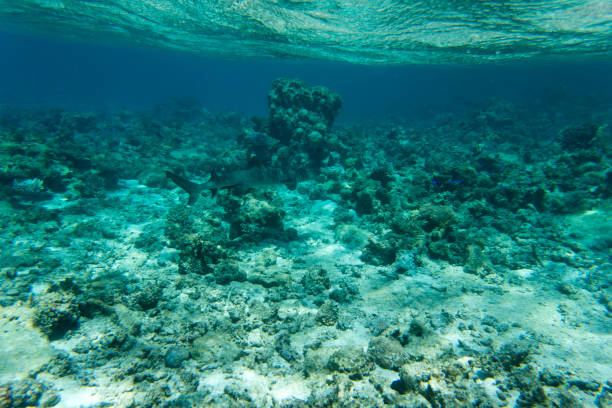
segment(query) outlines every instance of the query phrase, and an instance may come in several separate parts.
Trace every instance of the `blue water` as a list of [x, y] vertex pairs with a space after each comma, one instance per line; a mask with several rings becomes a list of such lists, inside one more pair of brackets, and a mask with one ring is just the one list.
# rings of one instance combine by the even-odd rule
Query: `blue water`
[[195, 97], [211, 112], [233, 111], [249, 115], [261, 115], [267, 112], [266, 95], [273, 80], [279, 77], [296, 77], [311, 83], [327, 86], [342, 95], [344, 103], [339, 120], [374, 120], [387, 117], [418, 118], [442, 112], [462, 112], [487, 99], [496, 98], [521, 103], [530, 102], [537, 98], [591, 100], [600, 104], [612, 104], [612, 61], [604, 58], [578, 61], [570, 57], [560, 60], [477, 65], [447, 65], [365, 66], [340, 63], [285, 60], [227, 60], [133, 46], [116, 46], [73, 42], [15, 31], [0, 31], [0, 104], [14, 106], [18, 105], [97, 109], [145, 108], [173, 97]]
[[238, 1], [0, 0], [0, 407], [48, 406], [67, 407], [307, 407], [382, 406], [604, 407], [611, 400], [612, 236], [612, 54], [605, 45], [612, 21], [598, 11], [606, 8], [606, 0], [513, 1], [389, 0]]

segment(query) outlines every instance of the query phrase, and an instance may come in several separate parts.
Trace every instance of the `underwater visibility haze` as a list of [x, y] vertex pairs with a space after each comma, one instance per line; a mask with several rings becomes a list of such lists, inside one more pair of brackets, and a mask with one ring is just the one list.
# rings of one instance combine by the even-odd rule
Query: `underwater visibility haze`
[[612, 1], [299, 0], [175, 1], [151, 0], [0, 0], [0, 408], [45, 407], [408, 407], [431, 408], [476, 407], [612, 407]]

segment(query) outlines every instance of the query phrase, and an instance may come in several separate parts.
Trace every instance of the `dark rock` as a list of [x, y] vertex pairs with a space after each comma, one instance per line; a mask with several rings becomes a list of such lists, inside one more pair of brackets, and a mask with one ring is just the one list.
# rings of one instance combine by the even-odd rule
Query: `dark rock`
[[178, 368], [182, 365], [184, 361], [188, 360], [190, 357], [190, 352], [186, 348], [178, 346], [174, 346], [169, 348], [166, 353], [164, 357], [164, 361], [166, 366], [170, 368]]
[[51, 390], [46, 390], [40, 399], [39, 404], [39, 406], [44, 408], [47, 407], [52, 407], [57, 405], [61, 401], [61, 397], [55, 392]]
[[413, 319], [410, 323], [408, 333], [413, 336], [418, 337], [424, 337], [428, 332], [427, 328], [424, 323], [416, 319]]
[[33, 323], [50, 339], [59, 339], [69, 330], [77, 328], [79, 319], [79, 311], [78, 306], [74, 297], [53, 293], [41, 299], [35, 310]]
[[0, 385], [0, 408], [12, 408], [11, 390], [9, 386], [7, 385]]
[[571, 386], [572, 386], [576, 387], [583, 391], [588, 392], [598, 392], [601, 387], [601, 383], [595, 380], [591, 380], [575, 379], [577, 380], [572, 380], [567, 383]]
[[46, 369], [49, 373], [58, 377], [63, 377], [77, 374], [77, 369], [75, 366], [74, 362], [66, 352], [61, 352], [48, 363]]
[[441, 313], [437, 313], [429, 317], [429, 322], [432, 328], [437, 329], [448, 326], [454, 319], [454, 317], [449, 313], [443, 310]]
[[418, 362], [416, 363], [406, 364], [401, 366], [399, 373], [400, 378], [399, 382], [395, 383], [394, 389], [402, 394], [408, 392], [421, 392], [421, 383], [429, 381], [430, 375], [427, 365], [424, 363]]
[[230, 240], [238, 237], [247, 238], [250, 240], [257, 240], [265, 238], [275, 238], [279, 239], [285, 237], [283, 225], [283, 218], [285, 214], [283, 210], [267, 200], [259, 199], [249, 195], [240, 208], [236, 215], [235, 213], [230, 225]]
[[498, 324], [499, 324], [497, 318], [491, 315], [485, 315], [481, 321], [481, 325], [485, 326], [489, 326], [495, 328], [497, 328]]
[[229, 262], [225, 261], [227, 262], [223, 262], [215, 268], [215, 278], [217, 283], [222, 285], [226, 285], [234, 281], [239, 282], [244, 282], [246, 279], [246, 273], [239, 268], [235, 263]]
[[562, 373], [557, 373], [545, 368], [540, 373], [539, 378], [541, 382], [545, 385], [553, 387], [557, 387], [563, 384], [565, 381], [564, 377]]
[[565, 295], [570, 296], [576, 295], [578, 293], [578, 289], [573, 285], [571, 283], [565, 282], [561, 282], [556, 285], [556, 290]]
[[526, 362], [532, 351], [532, 344], [525, 342], [514, 342], [505, 344], [496, 352], [494, 358], [501, 363], [504, 369], [508, 371], [515, 367], [517, 367]]
[[301, 126], [308, 134], [314, 128], [317, 123], [323, 123], [325, 131], [331, 126], [342, 104], [341, 98], [324, 87], [309, 87], [302, 81], [291, 79], [276, 79], [272, 85], [272, 89], [268, 95], [268, 103], [270, 111], [270, 135], [287, 144], [295, 135], [296, 130]]
[[247, 401], [251, 401], [251, 397], [250, 397], [246, 388], [242, 388], [236, 384], [227, 384], [224, 389], [224, 393], [231, 397], [232, 399], [236, 400]]
[[371, 322], [369, 327], [371, 332], [373, 336], [378, 336], [382, 334], [386, 330], [390, 327], [390, 325], [389, 321], [383, 318], [377, 318]]
[[355, 209], [358, 214], [371, 214], [375, 212], [375, 196], [373, 191], [369, 189], [365, 189], [360, 191], [355, 194]]
[[610, 382], [608, 382], [608, 386], [604, 387], [601, 392], [597, 397], [595, 402], [598, 408], [607, 408], [612, 407], [612, 388]]
[[455, 222], [456, 216], [451, 207], [426, 204], [419, 209], [418, 219], [421, 224], [421, 227], [427, 232], [431, 232], [436, 229], [442, 229], [446, 228]]
[[569, 390], [565, 389], [560, 389], [558, 393], [548, 396], [555, 407], [569, 408], [580, 408], [584, 406], [578, 398], [572, 394]]
[[207, 274], [214, 271], [214, 267], [227, 257], [227, 251], [223, 246], [198, 235], [192, 238], [180, 254], [179, 267], [179, 273], [188, 274], [186, 273]]
[[327, 385], [323, 387], [318, 387], [314, 389], [309, 396], [307, 402], [309, 407], [314, 408], [322, 408], [336, 406], [339, 396], [340, 391], [338, 385]]
[[322, 268], [315, 268], [307, 271], [303, 277], [301, 282], [306, 292], [311, 295], [320, 295], [331, 287], [331, 283], [328, 274], [326, 270]]
[[38, 406], [41, 397], [46, 388], [44, 385], [34, 380], [28, 379], [13, 382], [8, 384], [8, 387], [0, 387], [0, 404], [10, 401], [9, 405], [0, 405], [1, 406], [20, 408], [25, 407]]
[[275, 350], [277, 351], [282, 358], [289, 362], [299, 361], [300, 357], [299, 353], [292, 347], [289, 335], [285, 332], [279, 335], [276, 340]]
[[135, 295], [135, 302], [144, 310], [148, 310], [156, 307], [160, 299], [162, 294], [162, 290], [160, 287], [150, 284], [145, 286], [142, 290]]
[[592, 123], [582, 123], [584, 124], [570, 126], [564, 129], [560, 133], [559, 140], [563, 148], [571, 150], [576, 149], [581, 149], [590, 147], [593, 143], [597, 135], [598, 126]]
[[408, 361], [408, 356], [400, 344], [396, 341], [383, 337], [375, 338], [370, 341], [368, 347], [368, 356], [378, 365], [382, 368], [398, 371], [400, 367]]
[[398, 250], [397, 244], [395, 240], [389, 237], [385, 239], [370, 239], [361, 256], [361, 260], [367, 263], [374, 265], [381, 266], [393, 264], [396, 261]]
[[330, 357], [327, 364], [327, 368], [330, 370], [349, 374], [349, 378], [354, 379], [360, 379], [372, 369], [372, 365], [367, 356], [361, 348], [355, 347], [347, 347], [335, 351]]
[[358, 287], [353, 283], [345, 281], [341, 281], [338, 288], [333, 289], [330, 293], [330, 298], [335, 301], [339, 303], [347, 303], [356, 298], [359, 293]]
[[288, 400], [283, 400], [281, 403], [280, 408], [309, 408], [309, 406], [306, 401], [301, 400], [297, 399], [290, 399]]
[[548, 401], [548, 397], [545, 389], [541, 386], [536, 386], [533, 388], [526, 392], [521, 392], [516, 402], [517, 406], [522, 407], [527, 407], [540, 406]]
[[316, 322], [322, 325], [329, 326], [334, 326], [338, 322], [339, 312], [339, 308], [337, 303], [327, 299], [319, 309], [315, 318]]
[[389, 183], [394, 180], [393, 172], [391, 168], [383, 167], [380, 167], [373, 169], [369, 177], [374, 180], [379, 181], [385, 188]]

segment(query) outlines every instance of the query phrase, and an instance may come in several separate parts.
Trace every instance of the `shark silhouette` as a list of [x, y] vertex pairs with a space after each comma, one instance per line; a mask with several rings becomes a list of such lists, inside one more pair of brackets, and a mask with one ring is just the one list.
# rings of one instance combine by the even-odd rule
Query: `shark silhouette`
[[231, 189], [243, 192], [262, 186], [268, 186], [278, 184], [282, 184], [295, 185], [295, 181], [283, 179], [274, 175], [262, 168], [256, 167], [250, 169], [227, 172], [219, 175], [213, 173], [208, 176], [204, 182], [200, 183], [193, 182], [171, 171], [166, 171], [166, 176], [189, 195], [188, 202], [189, 206], [195, 204], [202, 193], [206, 191], [210, 191], [214, 197], [219, 190], [226, 189]]

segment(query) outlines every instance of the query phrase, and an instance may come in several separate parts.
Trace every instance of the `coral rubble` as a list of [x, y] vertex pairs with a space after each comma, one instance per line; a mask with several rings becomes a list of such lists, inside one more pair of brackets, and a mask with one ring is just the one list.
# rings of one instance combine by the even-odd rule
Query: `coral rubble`
[[[469, 114], [405, 123], [388, 122], [355, 126], [333, 123], [343, 102], [334, 92], [296, 80], [280, 79], [271, 84], [269, 117], [246, 119], [234, 114], [209, 114], [191, 99], [171, 100], [147, 112], [96, 113], [53, 110], [0, 112], [1, 250], [0, 319], [4, 327], [0, 369], [0, 407], [75, 406], [74, 395], [87, 399], [85, 406], [337, 407], [608, 406], [612, 400], [610, 332], [612, 285], [609, 247], [612, 240], [611, 212], [610, 130], [603, 126], [607, 112], [598, 112], [585, 121], [579, 114], [553, 115], [546, 103], [523, 107], [497, 101], [486, 102]], [[205, 187], [211, 177], [255, 168], [274, 174], [276, 181], [212, 189]], [[184, 193], [163, 177], [168, 168], [203, 185], [200, 199], [189, 206]], [[30, 355], [33, 367], [19, 368], [11, 355]], [[33, 342], [17, 341], [27, 332]]]

